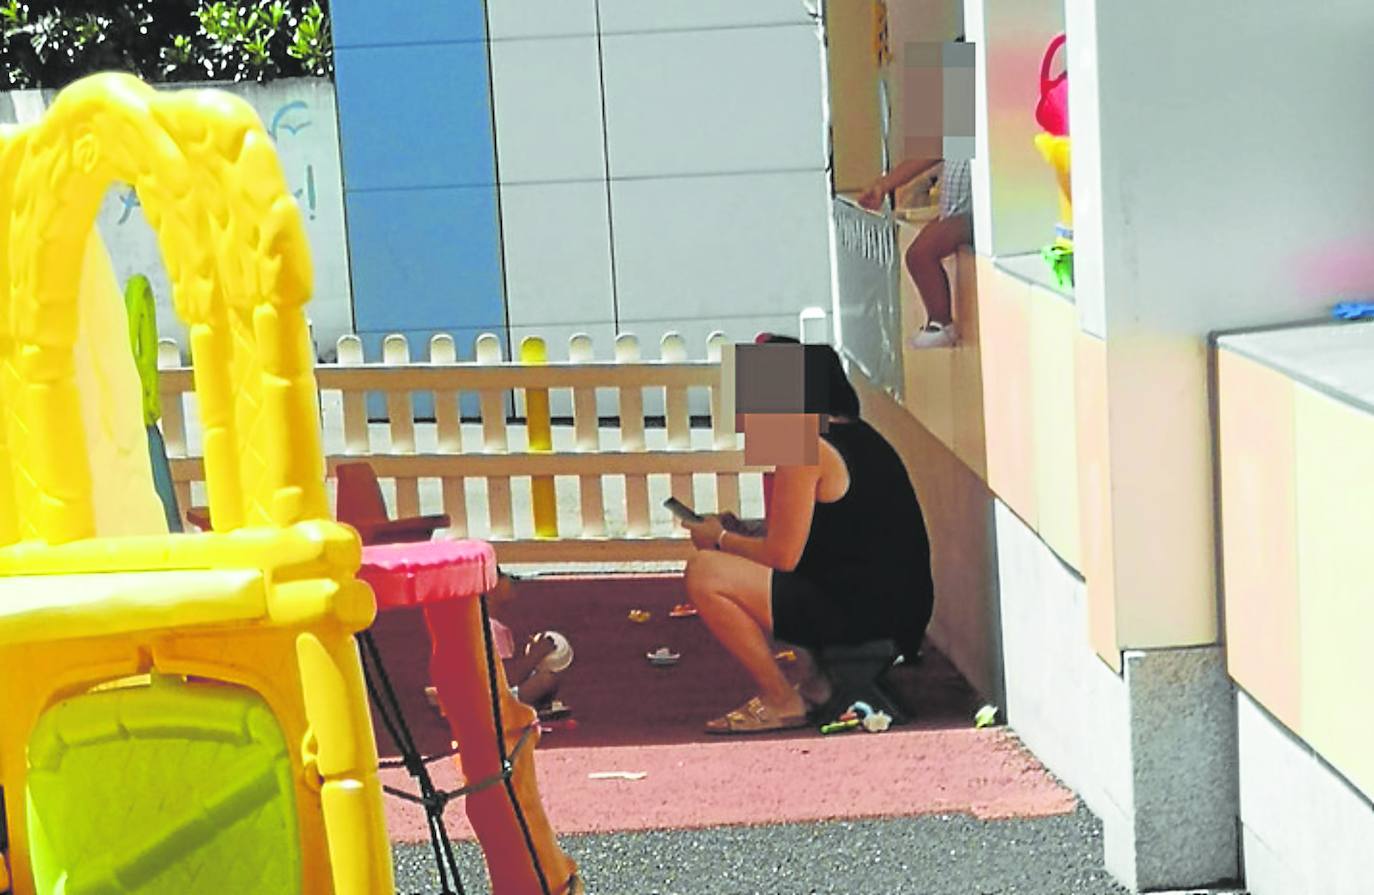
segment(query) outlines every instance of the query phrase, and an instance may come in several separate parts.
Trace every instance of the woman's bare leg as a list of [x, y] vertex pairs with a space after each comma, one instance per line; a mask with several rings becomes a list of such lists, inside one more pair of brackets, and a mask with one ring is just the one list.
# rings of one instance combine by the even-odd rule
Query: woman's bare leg
[[725, 647], [745, 668], [760, 688], [760, 699], [779, 716], [792, 717], [805, 712], [805, 703], [792, 687], [778, 666], [772, 651], [771, 570], [754, 562], [722, 552], [700, 551], [687, 563], [686, 582], [689, 598], [710, 630]]
[[972, 235], [971, 216], [964, 214], [934, 221], [924, 226], [905, 254], [907, 267], [916, 285], [930, 321], [946, 325], [952, 321], [952, 306], [950, 285], [942, 260], [955, 252], [962, 246], [971, 243]]

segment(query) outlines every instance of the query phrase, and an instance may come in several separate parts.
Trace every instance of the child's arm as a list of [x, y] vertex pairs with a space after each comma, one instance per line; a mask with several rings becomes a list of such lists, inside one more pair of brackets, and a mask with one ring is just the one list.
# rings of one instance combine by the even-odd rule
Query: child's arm
[[876, 209], [882, 202], [883, 196], [896, 190], [941, 164], [943, 160], [935, 159], [910, 159], [899, 164], [884, 176], [878, 178], [857, 200], [863, 208]]
[[534, 672], [542, 661], [555, 650], [555, 644], [551, 638], [537, 637], [527, 641], [525, 651], [511, 659], [504, 660], [507, 682], [512, 686], [518, 686]]
[[895, 190], [916, 179], [942, 163], [942, 159], [910, 159], [901, 163], [883, 178], [886, 182], [887, 191]]

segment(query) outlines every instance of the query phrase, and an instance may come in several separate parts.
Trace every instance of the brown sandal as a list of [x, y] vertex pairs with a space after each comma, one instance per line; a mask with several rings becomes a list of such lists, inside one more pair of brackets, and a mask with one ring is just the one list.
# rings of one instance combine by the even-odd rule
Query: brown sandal
[[707, 723], [705, 729], [707, 733], [718, 734], [746, 734], [795, 729], [807, 726], [809, 722], [805, 713], [793, 716], [781, 716], [776, 714], [756, 696], [739, 708]]

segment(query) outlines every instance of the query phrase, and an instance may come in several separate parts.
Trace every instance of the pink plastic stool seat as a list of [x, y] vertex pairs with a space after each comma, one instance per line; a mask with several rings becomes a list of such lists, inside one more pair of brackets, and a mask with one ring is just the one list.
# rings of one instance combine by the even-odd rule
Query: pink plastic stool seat
[[358, 577], [370, 585], [375, 593], [379, 611], [416, 606], [425, 606], [451, 600], [475, 598], [494, 589], [498, 580], [495, 550], [490, 543], [474, 540], [441, 540], [365, 546]]

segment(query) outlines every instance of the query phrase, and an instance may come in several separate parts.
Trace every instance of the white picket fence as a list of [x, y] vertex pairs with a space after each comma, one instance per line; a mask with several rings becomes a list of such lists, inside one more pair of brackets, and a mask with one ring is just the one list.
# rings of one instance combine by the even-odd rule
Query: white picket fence
[[[671, 332], [661, 339], [659, 360], [642, 360], [637, 337], [624, 333], [615, 341], [613, 360], [596, 360], [589, 336], [571, 337], [567, 362], [525, 364], [503, 358], [500, 339], [490, 333], [477, 338], [473, 362], [459, 362], [453, 337], [439, 334], [430, 341], [427, 360], [412, 360], [407, 339], [395, 334], [384, 341], [382, 363], [365, 363], [360, 339], [350, 335], [339, 339], [337, 362], [317, 365], [325, 452], [332, 493], [335, 466], [343, 462], [367, 461], [375, 468], [397, 517], [440, 512], [450, 515], [453, 535], [490, 539], [502, 561], [514, 563], [684, 560], [691, 546], [660, 504], [669, 493], [701, 509], [741, 511], [741, 487], [746, 488], [746, 514], [761, 504], [761, 471], [745, 468], [730, 403], [722, 403], [721, 354], [728, 341], [720, 332], [708, 337], [705, 360], [689, 360], [685, 340]], [[192, 373], [175, 342], [163, 341], [159, 358], [164, 433], [181, 508], [204, 503], [203, 470]], [[572, 423], [554, 426], [552, 451], [531, 451], [525, 424], [508, 425], [508, 401], [538, 390], [571, 391]], [[557, 536], [535, 534], [531, 494], [532, 477], [554, 477], [557, 500]], [[698, 389], [709, 393], [710, 426], [691, 428], [689, 396]], [[615, 392], [619, 424], [603, 428], [598, 421], [598, 389]], [[645, 390], [662, 390], [663, 426], [644, 413]], [[434, 421], [416, 421], [414, 394], [432, 395]], [[386, 415], [380, 423], [368, 420], [368, 395], [384, 395]], [[460, 415], [461, 397], [476, 394], [481, 419], [464, 421]]]

